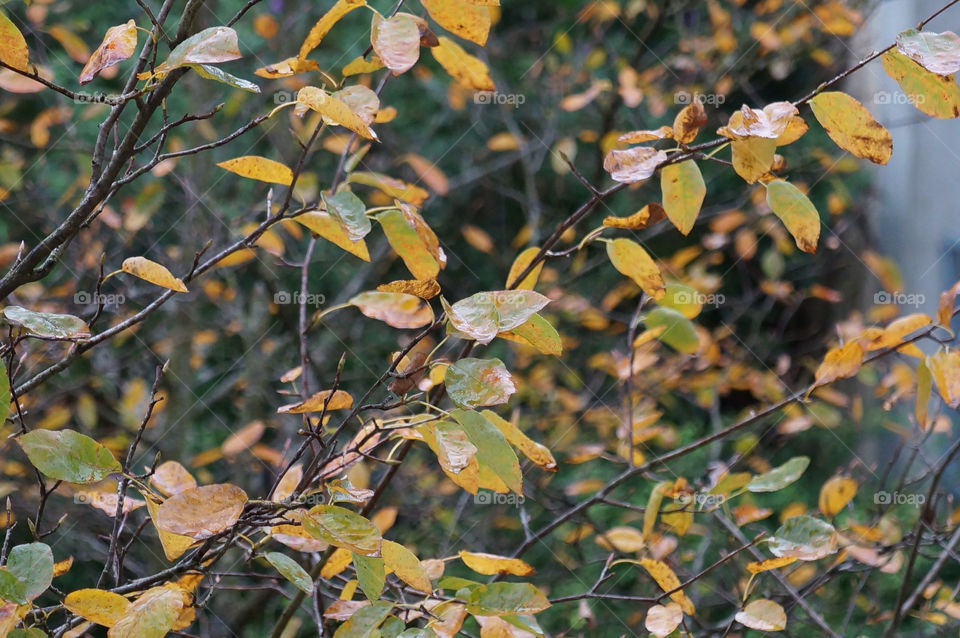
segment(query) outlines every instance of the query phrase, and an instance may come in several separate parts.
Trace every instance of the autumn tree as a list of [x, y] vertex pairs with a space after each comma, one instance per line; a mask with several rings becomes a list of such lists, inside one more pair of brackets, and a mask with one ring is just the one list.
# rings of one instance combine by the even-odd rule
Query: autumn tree
[[[950, 479], [959, 445], [951, 418], [960, 404], [960, 358], [951, 328], [959, 286], [945, 291], [933, 316], [882, 300], [864, 313], [846, 304], [860, 289], [843, 250], [866, 264], [894, 300], [905, 295], [894, 264], [849, 236], [860, 217], [858, 159], [886, 165], [894, 149], [890, 132], [842, 84], [867, 66], [886, 72], [925, 117], [960, 118], [960, 37], [932, 29], [954, 0], [881, 50], [851, 61], [843, 42], [863, 21], [853, 3], [599, 1], [531, 3], [467, 0], [299, 3], [138, 0], [134, 3], [7, 2], [0, 13], [0, 192], [2, 340], [0, 362], [5, 537], [0, 552], [0, 636], [335, 636], [339, 638], [586, 635], [725, 636], [778, 631], [824, 635], [937, 635], [958, 625], [956, 548], [960, 538]], [[855, 437], [895, 435], [881, 458], [861, 458]]]

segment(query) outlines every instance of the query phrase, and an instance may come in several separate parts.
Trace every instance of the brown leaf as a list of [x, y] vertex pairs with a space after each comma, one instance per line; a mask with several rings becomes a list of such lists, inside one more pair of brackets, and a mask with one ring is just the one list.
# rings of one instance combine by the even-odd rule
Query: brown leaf
[[202, 539], [217, 535], [233, 526], [239, 518], [248, 499], [246, 493], [240, 488], [231, 484], [214, 484], [183, 491], [171, 497], [162, 503], [158, 510], [156, 523], [157, 527], [171, 533], [190, 537], [196, 539]]
[[79, 77], [79, 84], [84, 85], [91, 81], [104, 69], [115, 65], [121, 61], [130, 57], [134, 54], [138, 41], [138, 36], [135, 22], [132, 18], [126, 24], [110, 27], [107, 31], [101, 43], [86, 62]]

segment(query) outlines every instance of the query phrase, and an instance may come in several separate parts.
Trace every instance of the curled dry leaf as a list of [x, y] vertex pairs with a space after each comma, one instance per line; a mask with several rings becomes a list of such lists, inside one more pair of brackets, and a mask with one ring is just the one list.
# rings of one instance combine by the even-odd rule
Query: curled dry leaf
[[230, 484], [213, 484], [183, 491], [167, 499], [158, 508], [156, 523], [157, 527], [171, 533], [198, 539], [202, 539], [217, 535], [233, 526], [239, 518], [248, 499], [246, 494], [240, 487]]
[[761, 109], [753, 109], [744, 104], [739, 111], [732, 114], [727, 125], [718, 130], [718, 134], [734, 139], [746, 137], [760, 137], [772, 139], [777, 139], [786, 132], [792, 120], [798, 114], [798, 110], [791, 102], [775, 102]]
[[89, 83], [104, 69], [115, 65], [121, 61], [130, 57], [134, 54], [138, 41], [138, 36], [135, 21], [131, 18], [127, 23], [111, 27], [107, 31], [101, 43], [87, 61], [80, 74], [78, 82], [82, 85]]
[[682, 109], [675, 118], [673, 125], [673, 136], [676, 141], [681, 144], [688, 144], [694, 140], [702, 127], [707, 124], [707, 119], [706, 112], [702, 103], [698, 100], [694, 100], [693, 102]]
[[434, 313], [432, 308], [420, 298], [406, 293], [369, 291], [359, 294], [350, 299], [347, 303], [357, 307], [365, 316], [382, 321], [393, 327], [403, 329], [418, 328], [428, 325], [434, 321]]
[[662, 151], [647, 147], [635, 147], [627, 150], [611, 150], [605, 157], [603, 167], [611, 176], [614, 180], [623, 183], [633, 183], [645, 180], [651, 177], [659, 166], [667, 160], [667, 155]]
[[640, 230], [648, 227], [666, 218], [666, 212], [662, 205], [654, 202], [646, 205], [641, 209], [635, 213], [627, 217], [608, 216], [604, 218], [603, 225], [607, 227], [632, 230]]
[[900, 53], [915, 61], [929, 71], [938, 75], [947, 76], [956, 73], [960, 68], [960, 36], [950, 31], [939, 33], [910, 29], [898, 34], [896, 39], [897, 49]]
[[316, 393], [311, 396], [305, 401], [280, 407], [276, 412], [280, 414], [298, 414], [316, 412], [326, 409], [327, 411], [348, 409], [353, 406], [353, 400], [350, 394], [342, 390], [330, 391], [332, 390], [325, 390]]
[[121, 267], [122, 271], [149, 282], [176, 292], [189, 292], [181, 279], [174, 277], [167, 268], [160, 264], [147, 259], [141, 256], [126, 258]]

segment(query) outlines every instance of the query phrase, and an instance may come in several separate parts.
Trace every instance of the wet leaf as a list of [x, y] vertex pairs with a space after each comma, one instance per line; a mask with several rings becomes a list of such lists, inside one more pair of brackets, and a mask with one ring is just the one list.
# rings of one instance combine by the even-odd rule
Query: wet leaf
[[78, 82], [82, 85], [89, 83], [104, 69], [115, 65], [121, 61], [129, 58], [135, 53], [138, 42], [138, 36], [135, 22], [132, 18], [124, 24], [110, 27], [107, 31], [101, 43], [87, 61], [80, 74]]
[[293, 181], [293, 173], [288, 167], [281, 163], [267, 158], [256, 156], [244, 156], [218, 163], [217, 166], [240, 176], [264, 182], [290, 186]]
[[518, 494], [522, 494], [522, 475], [516, 454], [502, 433], [482, 415], [473, 411], [461, 409], [457, 409], [450, 412], [451, 416], [463, 429], [470, 441], [477, 449], [476, 458], [480, 466], [489, 468], [503, 483], [508, 489]]
[[231, 484], [214, 484], [183, 491], [169, 498], [160, 505], [155, 522], [158, 528], [171, 533], [198, 539], [205, 539], [225, 531], [233, 526], [239, 518], [248, 499], [246, 493], [240, 488]]
[[498, 616], [534, 614], [549, 608], [550, 604], [542, 592], [533, 585], [528, 583], [497, 582], [492, 584], [476, 586], [472, 588], [466, 601], [466, 608], [468, 613], [483, 616]]
[[121, 466], [108, 449], [91, 438], [72, 430], [51, 431], [47, 430], [34, 430], [23, 435], [16, 439], [30, 461], [41, 473], [50, 478], [75, 483], [85, 484], [102, 480], [112, 473], [121, 472]]
[[858, 157], [866, 159], [878, 164], [886, 164], [890, 159], [893, 148], [892, 138], [888, 130], [876, 121], [863, 105], [851, 96], [841, 92], [824, 92], [814, 97], [810, 102], [813, 113], [833, 141], [841, 148]]
[[178, 292], [184, 293], [189, 292], [181, 279], [174, 277], [170, 271], [162, 265], [140, 256], [125, 259], [121, 267], [122, 271], [159, 286]]
[[551, 302], [548, 298], [536, 292], [528, 290], [507, 290], [499, 291], [480, 292], [453, 304], [444, 306], [450, 324], [458, 331], [485, 345], [494, 339], [499, 333], [510, 331], [526, 323], [530, 317]]
[[803, 456], [798, 456], [792, 458], [784, 464], [765, 473], [754, 477], [747, 485], [747, 490], [751, 492], [773, 492], [778, 491], [793, 483], [801, 477], [809, 465], [810, 461], [809, 457]]
[[787, 556], [793, 556], [802, 561], [808, 561], [817, 560], [836, 552], [837, 548], [838, 536], [836, 531], [829, 523], [807, 515], [799, 515], [787, 519], [770, 540], [769, 547], [773, 554], [780, 557]]
[[312, 536], [330, 544], [366, 556], [375, 556], [379, 554], [382, 539], [379, 531], [368, 519], [345, 508], [333, 505], [317, 505], [302, 516], [302, 525]]
[[17, 306], [6, 306], [3, 310], [3, 317], [10, 325], [21, 328], [31, 335], [42, 338], [53, 339], [82, 339], [90, 336], [89, 328], [81, 319], [72, 315], [41, 312], [36, 312]]
[[332, 195], [322, 194], [322, 198], [328, 212], [338, 220], [347, 232], [348, 238], [354, 242], [364, 238], [372, 229], [372, 225], [366, 214], [366, 208], [363, 202], [352, 192], [344, 190]]
[[506, 403], [511, 395], [516, 392], [516, 387], [509, 372], [499, 359], [463, 358], [448, 367], [445, 374], [445, 383], [449, 396], [454, 402], [463, 407], [473, 408]]
[[767, 184], [767, 203], [771, 209], [781, 220], [794, 238], [798, 247], [802, 250], [809, 253], [815, 253], [820, 232], [820, 219], [819, 214], [811, 201], [794, 185], [782, 180], [774, 180]]
[[50, 546], [40, 542], [26, 544], [18, 545], [10, 549], [6, 564], [7, 571], [19, 580], [23, 587], [23, 596], [29, 601], [36, 598], [50, 587], [52, 581], [54, 568], [54, 560]]
[[435, 319], [433, 309], [420, 298], [406, 293], [370, 291], [356, 295], [347, 302], [357, 307], [365, 316], [382, 321], [393, 327], [403, 329], [418, 328], [431, 324]]
[[909, 29], [898, 34], [896, 39], [898, 51], [919, 64], [929, 71], [938, 75], [945, 76], [955, 73], [960, 69], [960, 38], [955, 33], [948, 31], [941, 33]]
[[206, 64], [192, 64], [188, 66], [203, 78], [211, 80], [239, 89], [254, 93], [260, 93], [261, 91], [259, 86], [247, 80], [235, 76], [222, 70], [218, 67]]
[[166, 61], [157, 67], [158, 72], [167, 72], [183, 66], [195, 64], [215, 64], [241, 58], [238, 43], [237, 33], [231, 28], [223, 26], [218, 26], [205, 29], [188, 38], [181, 43], [171, 52]]

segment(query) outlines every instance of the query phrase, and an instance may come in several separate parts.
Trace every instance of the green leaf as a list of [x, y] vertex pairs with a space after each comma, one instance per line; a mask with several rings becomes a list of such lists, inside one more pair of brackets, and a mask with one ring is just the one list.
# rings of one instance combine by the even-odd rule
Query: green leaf
[[562, 339], [556, 329], [544, 317], [537, 313], [531, 316], [527, 322], [508, 332], [499, 334], [505, 338], [515, 337], [531, 346], [541, 353], [560, 357], [563, 351]]
[[659, 334], [657, 338], [679, 352], [687, 354], [692, 354], [696, 352], [699, 346], [699, 338], [692, 322], [679, 312], [671, 308], [663, 307], [657, 307], [646, 314], [644, 322], [648, 331], [663, 327], [663, 332]]
[[366, 556], [352, 552], [352, 558], [360, 588], [371, 602], [379, 599], [386, 581], [386, 574], [384, 560], [378, 557], [372, 557]]
[[449, 589], [458, 590], [483, 585], [480, 582], [464, 578], [452, 576], [446, 576], [439, 580], [437, 586], [440, 589]]
[[382, 538], [376, 526], [366, 518], [348, 509], [332, 505], [317, 505], [302, 516], [302, 524], [305, 530], [314, 537], [335, 546], [368, 556], [378, 554]]
[[7, 561], [7, 570], [23, 583], [25, 596], [29, 600], [33, 600], [49, 588], [53, 578], [54, 562], [53, 555], [50, 547], [44, 543], [36, 542], [28, 544], [19, 545], [11, 549]]
[[784, 488], [799, 479], [810, 463], [809, 457], [799, 456], [791, 459], [782, 465], [767, 472], [753, 478], [747, 486], [749, 492], [774, 492]]
[[194, 70], [197, 74], [206, 79], [213, 80], [236, 88], [254, 93], [261, 93], [260, 87], [252, 82], [235, 76], [224, 71], [218, 67], [206, 64], [192, 64], [188, 66]]
[[797, 245], [801, 250], [812, 254], [816, 252], [817, 244], [820, 233], [820, 217], [813, 203], [795, 186], [783, 180], [773, 180], [767, 184], [767, 203], [776, 216], [782, 221], [795, 240]]
[[43, 631], [35, 627], [24, 629], [13, 629], [7, 636], [7, 638], [47, 638], [48, 635]]
[[658, 306], [671, 308], [677, 311], [688, 319], [693, 319], [697, 317], [702, 310], [702, 303], [701, 299], [705, 296], [692, 287], [684, 284], [673, 282], [667, 283], [664, 296], [656, 302]]
[[409, 628], [400, 633], [397, 638], [436, 638], [436, 634], [431, 628], [426, 628], [412, 627], [414, 628]]
[[947, 119], [960, 117], [960, 89], [953, 75], [944, 76], [932, 73], [913, 60], [895, 51], [889, 51], [882, 56], [881, 61], [884, 69], [889, 76], [896, 80], [907, 99], [915, 108], [932, 117]]
[[328, 212], [340, 221], [350, 240], [355, 242], [364, 238], [372, 230], [372, 224], [366, 213], [366, 208], [362, 200], [352, 192], [344, 190], [334, 195], [328, 195], [324, 192], [321, 196]]
[[502, 404], [507, 402], [510, 396], [516, 392], [516, 387], [509, 372], [500, 359], [487, 359], [463, 358], [448, 367], [445, 373], [445, 385], [452, 400], [458, 405], [469, 408]]
[[271, 552], [264, 554], [264, 558], [282, 575], [299, 589], [309, 596], [313, 595], [313, 583], [309, 573], [304, 570], [295, 560], [284, 554], [279, 552]]
[[416, 279], [422, 280], [435, 278], [440, 270], [440, 264], [415, 227], [411, 224], [400, 210], [394, 209], [385, 212], [377, 216], [377, 221], [381, 224], [389, 244], [402, 260], [407, 268]]
[[468, 613], [485, 616], [503, 616], [515, 614], [533, 614], [544, 610], [550, 607], [550, 603], [539, 589], [528, 583], [518, 583], [498, 582], [472, 588], [466, 603]]
[[214, 64], [237, 59], [241, 57], [238, 45], [237, 33], [231, 28], [223, 26], [218, 26], [205, 29], [186, 39], [172, 51], [165, 62], [158, 67], [160, 71], [167, 72], [182, 66], [197, 64]]
[[9, 324], [23, 329], [28, 333], [37, 337], [49, 339], [80, 339], [89, 337], [91, 333], [87, 325], [79, 318], [74, 315], [36, 312], [17, 306], [8, 306], [3, 309], [3, 316]]
[[17, 577], [5, 568], [0, 568], [0, 599], [19, 604], [26, 604], [28, 600], [25, 593], [26, 587]]
[[87, 436], [71, 430], [52, 431], [48, 430], [34, 430], [19, 437], [17, 441], [33, 465], [42, 473], [48, 477], [73, 483], [90, 483], [102, 480], [112, 473], [122, 471], [121, 465], [107, 448]]
[[822, 520], [806, 515], [797, 515], [786, 520], [769, 541], [769, 547], [774, 556], [796, 556], [799, 560], [810, 561], [820, 559], [837, 551], [838, 534], [833, 526]]
[[335, 631], [334, 638], [376, 638], [379, 634], [377, 629], [390, 613], [393, 606], [390, 602], [376, 601], [359, 609]]
[[460, 424], [470, 440], [477, 447], [476, 458], [480, 465], [489, 467], [509, 488], [518, 494], [522, 494], [522, 475], [517, 455], [502, 433], [482, 415], [473, 411], [459, 409], [449, 412], [455, 421]]
[[661, 170], [661, 187], [663, 195], [663, 206], [669, 219], [683, 235], [687, 235], [692, 229], [701, 209], [706, 193], [706, 187], [700, 170], [695, 161], [688, 160], [679, 163], [666, 166]]
[[485, 345], [489, 343], [501, 332], [511, 331], [527, 322], [529, 318], [551, 302], [547, 297], [531, 290], [482, 291], [451, 305], [443, 303], [449, 321], [455, 329]]

